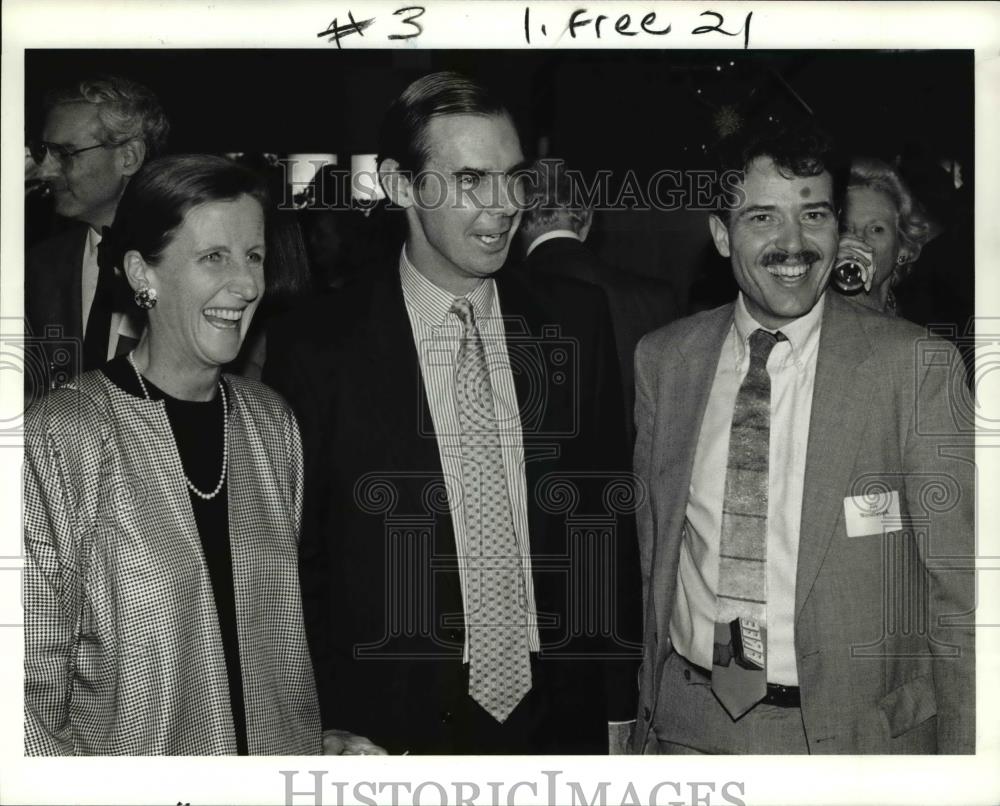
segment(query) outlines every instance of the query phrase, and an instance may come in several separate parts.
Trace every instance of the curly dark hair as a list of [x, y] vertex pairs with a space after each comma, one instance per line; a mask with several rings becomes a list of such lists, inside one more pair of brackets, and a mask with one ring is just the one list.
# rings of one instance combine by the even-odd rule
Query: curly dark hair
[[714, 148], [716, 178], [721, 206], [720, 214], [727, 220], [730, 212], [738, 206], [741, 200], [739, 189], [746, 171], [754, 160], [763, 157], [772, 159], [779, 172], [787, 178], [817, 176], [825, 171], [829, 172], [833, 180], [835, 206], [839, 212], [843, 205], [849, 163], [837, 149], [832, 137], [814, 121], [810, 119], [794, 124], [784, 124], [768, 121], [754, 123], [719, 141]]

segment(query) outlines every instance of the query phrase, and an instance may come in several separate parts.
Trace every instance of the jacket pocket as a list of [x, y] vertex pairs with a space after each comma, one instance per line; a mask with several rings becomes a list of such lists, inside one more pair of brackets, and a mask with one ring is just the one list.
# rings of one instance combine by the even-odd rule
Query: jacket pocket
[[895, 738], [919, 725], [937, 714], [936, 697], [930, 676], [921, 676], [910, 680], [894, 689], [879, 701], [879, 707], [887, 719], [890, 736]]

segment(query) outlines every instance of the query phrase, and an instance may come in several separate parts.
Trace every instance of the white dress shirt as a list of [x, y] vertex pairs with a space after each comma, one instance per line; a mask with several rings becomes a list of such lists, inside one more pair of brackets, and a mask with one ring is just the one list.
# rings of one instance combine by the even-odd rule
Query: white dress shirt
[[[410, 263], [404, 247], [400, 261], [400, 274], [404, 300], [416, 346], [441, 461], [455, 535], [461, 587], [468, 628], [467, 574], [462, 559], [467, 553], [465, 515], [463, 507], [461, 429], [455, 394], [455, 364], [463, 330], [459, 318], [450, 311], [455, 296], [433, 284]], [[537, 616], [531, 571], [523, 440], [519, 409], [507, 348], [499, 297], [494, 279], [486, 279], [466, 297], [472, 305], [485, 353], [493, 392], [505, 475], [516, 540], [521, 556], [528, 617], [528, 647], [531, 652], [539, 651]], [[468, 641], [467, 637], [464, 656], [468, 662]]]
[[[824, 298], [810, 312], [780, 329], [787, 339], [774, 345], [766, 364], [771, 383], [767, 549], [767, 681], [790, 686], [798, 685], [794, 639], [795, 586], [807, 445]], [[741, 293], [736, 302], [733, 325], [721, 350], [696, 449], [679, 560], [677, 588], [670, 623], [670, 636], [676, 650], [694, 664], [710, 669], [712, 665], [722, 514], [731, 426], [737, 393], [749, 367], [748, 337], [761, 326], [748, 313]]]
[[[83, 252], [81, 286], [82, 314], [82, 334], [86, 334], [87, 326], [98, 283], [99, 269], [97, 257], [102, 235], [92, 228], [88, 228], [87, 237]], [[128, 313], [116, 310], [112, 312], [106, 356], [108, 360], [115, 357], [119, 337], [123, 336], [138, 340], [141, 335], [141, 329]], [[121, 273], [116, 267], [116, 275]]]

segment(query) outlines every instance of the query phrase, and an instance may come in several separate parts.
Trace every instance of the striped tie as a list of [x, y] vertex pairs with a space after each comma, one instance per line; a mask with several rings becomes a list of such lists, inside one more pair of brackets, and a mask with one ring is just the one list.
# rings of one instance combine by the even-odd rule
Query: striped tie
[[771, 349], [785, 336], [758, 329], [749, 337], [750, 364], [736, 399], [731, 429], [722, 517], [712, 689], [732, 718], [737, 720], [766, 695], [766, 565], [771, 384], [766, 365]]
[[520, 556], [517, 548], [497, 426], [493, 394], [486, 357], [471, 305], [465, 297], [454, 300], [451, 310], [462, 322], [463, 332], [456, 363], [456, 400], [461, 428], [462, 480], [467, 543], [468, 583], [466, 606], [469, 636], [469, 695], [502, 724], [531, 688], [532, 679], [527, 634], [527, 612]]

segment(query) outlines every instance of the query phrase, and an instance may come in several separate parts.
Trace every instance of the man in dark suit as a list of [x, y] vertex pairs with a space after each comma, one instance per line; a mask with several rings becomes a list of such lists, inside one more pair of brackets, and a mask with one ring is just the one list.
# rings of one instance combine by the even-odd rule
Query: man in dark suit
[[405, 246], [389, 266], [370, 266], [367, 277], [308, 305], [271, 329], [264, 379], [286, 395], [299, 417], [305, 447], [306, 483], [301, 552], [304, 609], [315, 665], [328, 753], [595, 753], [621, 749], [634, 711], [638, 621], [638, 565], [630, 516], [625, 439], [612, 425], [623, 418], [607, 308], [594, 288], [552, 280], [530, 289], [517, 277], [498, 276], [520, 218], [517, 171], [523, 161], [518, 135], [509, 114], [484, 88], [455, 73], [436, 73], [417, 80], [394, 102], [383, 124], [379, 149], [379, 180], [408, 223]]
[[730, 259], [740, 293], [736, 302], [676, 322], [643, 338], [637, 350], [637, 438], [634, 467], [650, 493], [638, 522], [647, 606], [639, 717], [632, 750], [650, 753], [973, 753], [975, 748], [973, 436], [961, 433], [950, 394], [961, 387], [962, 363], [953, 347], [908, 323], [852, 305], [826, 286], [838, 252], [836, 164], [817, 132], [789, 130], [746, 132], [721, 151], [720, 177], [736, 177], [728, 207], [709, 221], [719, 254]]
[[[118, 76], [81, 81], [76, 87], [51, 92], [46, 99], [46, 116], [41, 139], [30, 143], [31, 153], [38, 166], [37, 176], [50, 185], [57, 214], [73, 222], [67, 229], [29, 250], [26, 257], [25, 280], [26, 333], [42, 340], [43, 352], [34, 354], [38, 365], [28, 367], [27, 388], [30, 396], [37, 395], [63, 375], [96, 367], [133, 346], [141, 334], [141, 322], [132, 315], [125, 283], [111, 268], [99, 268], [98, 249], [105, 227], [111, 226], [119, 200], [130, 177], [150, 158], [163, 149], [169, 125], [156, 97], [146, 87]], [[54, 359], [58, 356], [70, 356], [75, 352], [79, 360], [67, 367]], [[72, 340], [81, 345], [78, 351], [59, 350]]]
[[534, 163], [530, 176], [531, 182], [527, 207], [523, 214], [519, 235], [526, 254], [524, 266], [529, 274], [567, 277], [600, 287], [608, 299], [618, 354], [625, 400], [626, 426], [630, 441], [634, 436], [634, 350], [641, 336], [675, 319], [679, 313], [673, 288], [666, 282], [629, 274], [606, 265], [586, 244], [593, 221], [593, 211], [588, 205], [582, 190], [579, 174], [568, 168], [562, 159], [546, 158]]

